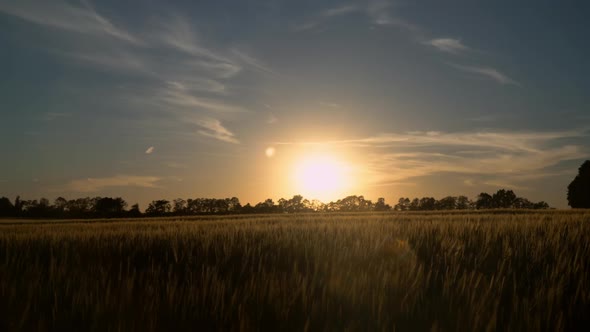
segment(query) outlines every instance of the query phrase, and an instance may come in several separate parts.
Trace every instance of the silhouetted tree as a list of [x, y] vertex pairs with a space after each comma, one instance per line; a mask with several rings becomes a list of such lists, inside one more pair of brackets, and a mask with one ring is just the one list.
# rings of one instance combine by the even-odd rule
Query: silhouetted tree
[[493, 199], [492, 196], [487, 193], [484, 192], [479, 194], [475, 203], [477, 209], [490, 209], [494, 207], [493, 203]]
[[457, 196], [456, 208], [460, 210], [464, 210], [472, 208], [472, 204], [474, 204], [465, 196], [459, 196], [458, 198]]
[[102, 198], [98, 196], [94, 201], [93, 211], [96, 216], [104, 218], [113, 217], [120, 217], [124, 215], [127, 204], [123, 199], [119, 197], [115, 198], [106, 197]]
[[391, 206], [385, 203], [385, 199], [381, 197], [382, 198], [378, 198], [377, 202], [374, 205], [374, 210], [377, 211], [386, 211], [391, 210]]
[[452, 196], [448, 196], [441, 199], [436, 202], [436, 209], [439, 210], [453, 210], [456, 208], [457, 204], [457, 198]]
[[578, 174], [574, 179], [569, 185], [567, 195], [568, 205], [574, 208], [590, 208], [590, 160], [586, 160], [579, 168]]
[[54, 200], [53, 209], [57, 217], [62, 217], [62, 218], [66, 216], [66, 210], [68, 201], [64, 198], [63, 197], [59, 197]]
[[495, 208], [510, 208], [514, 207], [514, 204], [517, 198], [516, 194], [511, 190], [500, 189], [492, 196], [493, 206]]
[[181, 198], [178, 198], [173, 201], [173, 210], [174, 214], [181, 215], [185, 214], [186, 213], [187, 205], [187, 201]]
[[132, 205], [130, 209], [127, 213], [127, 216], [133, 218], [139, 217], [141, 216], [141, 212], [138, 204], [137, 203], [133, 205]]
[[0, 217], [11, 217], [16, 215], [15, 207], [14, 206], [8, 198], [4, 197], [3, 197], [1, 198], [0, 199]]
[[165, 200], [157, 200], [151, 202], [146, 210], [146, 214], [152, 216], [163, 216], [170, 213], [171, 209], [171, 205], [169, 201]]
[[276, 211], [278, 207], [274, 204], [273, 200], [269, 198], [270, 199], [267, 199], [263, 202], [258, 203], [254, 208], [255, 209], [257, 213], [271, 213], [276, 212]]
[[410, 200], [411, 199], [402, 197], [398, 199], [398, 204], [395, 205], [394, 210], [399, 211], [406, 211], [410, 209]]
[[532, 208], [535, 209], [548, 209], [550, 208], [549, 204], [543, 201], [539, 201], [541, 202], [534, 203]]
[[409, 210], [412, 211], [419, 211], [421, 209], [420, 200], [419, 198], [415, 198], [410, 202], [409, 206]]
[[422, 197], [424, 198], [420, 199], [420, 210], [427, 210], [427, 211], [431, 210], [435, 210], [436, 206], [436, 200], [432, 197]]

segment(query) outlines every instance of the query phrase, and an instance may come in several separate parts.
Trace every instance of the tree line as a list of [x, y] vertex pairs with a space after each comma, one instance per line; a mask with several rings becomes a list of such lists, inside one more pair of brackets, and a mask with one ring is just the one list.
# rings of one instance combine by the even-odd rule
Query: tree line
[[37, 200], [22, 200], [19, 196], [12, 202], [6, 197], [0, 198], [0, 217], [35, 218], [128, 218], [148, 216], [174, 216], [277, 213], [334, 212], [406, 211], [463, 210], [488, 209], [548, 209], [549, 205], [545, 202], [532, 202], [525, 198], [518, 197], [512, 190], [502, 189], [493, 194], [481, 193], [475, 200], [471, 200], [465, 196], [448, 196], [438, 200], [432, 197], [425, 197], [412, 199], [403, 197], [393, 207], [386, 203], [384, 198], [379, 198], [376, 202], [366, 199], [362, 196], [353, 195], [328, 203], [324, 203], [317, 200], [309, 200], [300, 195], [296, 195], [289, 199], [280, 198], [276, 203], [271, 198], [253, 205], [249, 204], [242, 205], [237, 197], [220, 199], [210, 198], [185, 199], [179, 198], [171, 201], [163, 199], [151, 201], [143, 213], [140, 209], [139, 204], [135, 204], [128, 208], [127, 202], [121, 198], [101, 197], [90, 197], [67, 200], [62, 197], [56, 198], [52, 205], [49, 200], [44, 198]]

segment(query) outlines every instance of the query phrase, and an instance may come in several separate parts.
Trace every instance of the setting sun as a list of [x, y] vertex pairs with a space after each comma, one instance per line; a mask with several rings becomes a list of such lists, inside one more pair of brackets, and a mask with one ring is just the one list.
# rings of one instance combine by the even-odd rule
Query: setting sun
[[327, 201], [338, 198], [344, 193], [352, 187], [352, 178], [350, 172], [350, 166], [345, 163], [330, 156], [311, 156], [305, 158], [296, 164], [293, 176], [294, 186], [299, 193], [306, 197]]

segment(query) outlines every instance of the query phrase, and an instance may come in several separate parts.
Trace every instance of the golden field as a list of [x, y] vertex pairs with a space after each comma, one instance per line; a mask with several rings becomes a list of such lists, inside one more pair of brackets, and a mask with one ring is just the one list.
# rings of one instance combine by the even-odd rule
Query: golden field
[[505, 210], [471, 212], [331, 214], [289, 214], [149, 219], [52, 221], [0, 220], [0, 331], [41, 330], [196, 330], [393, 331], [510, 331], [579, 330], [590, 323], [590, 210], [528, 212]]

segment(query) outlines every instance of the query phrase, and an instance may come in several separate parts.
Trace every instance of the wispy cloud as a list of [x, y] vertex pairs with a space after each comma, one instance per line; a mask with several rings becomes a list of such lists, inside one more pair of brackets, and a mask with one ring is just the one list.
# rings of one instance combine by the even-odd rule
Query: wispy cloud
[[435, 39], [432, 39], [424, 42], [424, 44], [432, 46], [440, 51], [449, 53], [456, 54], [464, 52], [471, 50], [471, 48], [463, 44], [460, 39], [446, 38], [439, 38]]
[[[238, 113], [247, 111], [243, 107], [234, 105], [218, 99], [213, 98], [201, 97], [194, 91], [188, 90], [184, 84], [176, 82], [167, 82], [167, 86], [158, 90], [152, 97], [156, 100], [174, 106], [184, 108], [188, 108], [193, 112], [196, 110], [206, 110], [211, 112], [232, 113]], [[217, 85], [209, 85], [209, 88], [217, 89]]]
[[268, 124], [274, 124], [278, 122], [279, 120], [273, 113], [269, 113], [267, 117], [266, 122]]
[[467, 66], [455, 64], [449, 64], [453, 67], [462, 71], [484, 77], [492, 80], [498, 83], [505, 85], [509, 85], [522, 86], [519, 82], [516, 81], [504, 74], [493, 68], [489, 67], [471, 66]]
[[341, 6], [328, 9], [322, 12], [321, 16], [327, 17], [331, 17], [344, 15], [355, 12], [359, 10], [359, 7], [355, 5], [345, 5]]
[[373, 24], [384, 26], [394, 26], [408, 30], [412, 31], [416, 31], [420, 30], [418, 26], [403, 19], [399, 17], [393, 15], [393, 3], [388, 0], [369, 0], [367, 8], [367, 14], [370, 18]]
[[195, 123], [196, 124], [203, 129], [197, 131], [199, 134], [219, 140], [224, 142], [236, 144], [240, 143], [239, 141], [232, 132], [223, 126], [219, 120], [207, 118], [207, 119], [196, 120]]
[[232, 49], [232, 53], [238, 60], [240, 62], [248, 66], [249, 67], [262, 72], [270, 74], [276, 74], [273, 70], [268, 67], [259, 60], [247, 54], [242, 51], [238, 51], [237, 49]]
[[338, 109], [342, 107], [343, 106], [337, 103], [331, 102], [319, 102], [319, 104], [325, 107], [334, 108], [334, 109]]
[[542, 174], [553, 174], [543, 170], [562, 161], [585, 158], [589, 150], [581, 143], [562, 144], [563, 140], [578, 141], [590, 137], [590, 132], [587, 128], [578, 130], [543, 132], [503, 132], [499, 131], [446, 133], [442, 132], [428, 132], [392, 133], [358, 139], [323, 142], [277, 142], [273, 144], [317, 144], [330, 146], [362, 149], [365, 156], [364, 167], [370, 175], [374, 183], [387, 183], [404, 181], [410, 178], [443, 173], [453, 173], [466, 175], [496, 177], [500, 181], [513, 180], [531, 173]]
[[[229, 143], [239, 143], [233, 132], [223, 126], [217, 118], [221, 112], [224, 119], [233, 118], [248, 110], [235, 103], [230, 86], [233, 79], [247, 68], [259, 74], [276, 73], [260, 60], [239, 48], [214, 48], [208, 45], [189, 20], [181, 15], [165, 15], [158, 21], [151, 21], [153, 30], [145, 29], [136, 35], [129, 33], [122, 27], [117, 27], [105, 17], [100, 15], [88, 2], [83, 1], [40, 3], [26, 0], [13, 3], [0, 2], [0, 13], [13, 15], [35, 24], [56, 28], [56, 33], [73, 33], [105, 37], [96, 43], [65, 42], [60, 48], [46, 50], [52, 55], [66, 59], [68, 65], [84, 65], [99, 68], [103, 73], [123, 77], [140, 77], [144, 80], [133, 80], [131, 87], [113, 89], [112, 93], [121, 103], [140, 104], [144, 111], [146, 106], [153, 112], [165, 115], [167, 120], [175, 121], [182, 130], [197, 124], [199, 134]], [[48, 113], [45, 118], [51, 120], [67, 116], [57, 113]], [[149, 148], [145, 154], [153, 153], [153, 148]], [[329, 15], [338, 15], [335, 11]]]
[[157, 188], [157, 182], [161, 180], [161, 178], [153, 176], [116, 175], [111, 177], [91, 178], [73, 180], [66, 185], [64, 189], [67, 191], [79, 192], [83, 193], [96, 192], [100, 191], [106, 188], [115, 187], [132, 187], [153, 188]]
[[348, 4], [349, 5], [344, 5], [326, 9], [318, 13], [310, 18], [305, 22], [301, 24], [294, 26], [292, 30], [298, 31], [302, 31], [312, 29], [322, 24], [331, 19], [342, 16], [350, 14], [357, 12], [362, 9], [356, 5]]
[[91, 34], [112, 37], [122, 41], [139, 45], [144, 43], [140, 39], [117, 27], [106, 18], [98, 13], [87, 1], [72, 1], [68, 2], [59, 0], [50, 1], [20, 0], [18, 1], [6, 1], [0, 2], [0, 11], [5, 13], [33, 23], [54, 28], [61, 29], [76, 33]]
[[145, 152], [145, 154], [152, 154], [154, 151], [156, 149], [152, 146], [151, 146], [147, 148]]
[[323, 10], [314, 15], [305, 22], [301, 24], [294, 26], [293, 30], [298, 31], [310, 30], [324, 24], [330, 20], [343, 16], [353, 14], [361, 14], [368, 18], [371, 24], [382, 26], [393, 26], [414, 32], [420, 30], [418, 26], [407, 21], [393, 14], [392, 2], [388, 0], [370, 0], [364, 7], [356, 4], [347, 4]]

